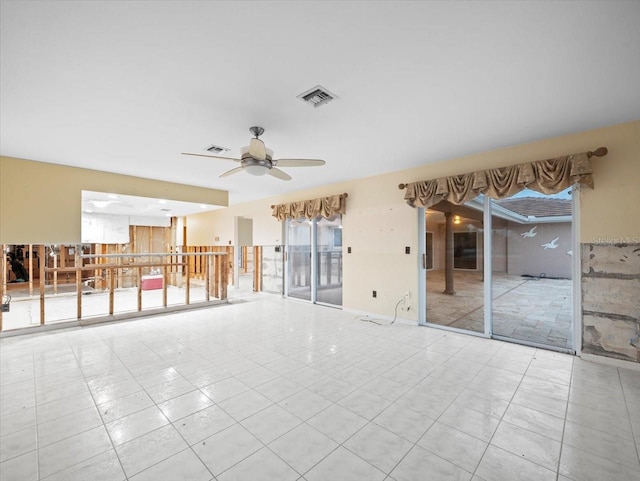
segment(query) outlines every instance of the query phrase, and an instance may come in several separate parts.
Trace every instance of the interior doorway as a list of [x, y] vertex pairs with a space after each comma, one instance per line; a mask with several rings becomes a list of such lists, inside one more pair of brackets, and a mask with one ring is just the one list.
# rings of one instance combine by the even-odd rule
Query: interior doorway
[[235, 259], [234, 265], [235, 265], [233, 281], [236, 293], [247, 293], [255, 290], [254, 281], [254, 260], [253, 237], [253, 221], [251, 218], [237, 217], [235, 219], [234, 231], [235, 243], [236, 248], [234, 253]]

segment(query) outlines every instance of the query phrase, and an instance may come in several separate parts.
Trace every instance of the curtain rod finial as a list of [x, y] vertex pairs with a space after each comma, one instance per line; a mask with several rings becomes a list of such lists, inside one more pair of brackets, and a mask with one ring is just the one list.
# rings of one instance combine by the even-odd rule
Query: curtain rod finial
[[407, 186], [407, 184], [401, 183], [398, 185], [398, 187], [401, 191], [402, 190], [406, 188]]
[[595, 156], [600, 157], [607, 155], [608, 151], [609, 150], [605, 147], [601, 147], [593, 151], [589, 151], [588, 154], [589, 157]]

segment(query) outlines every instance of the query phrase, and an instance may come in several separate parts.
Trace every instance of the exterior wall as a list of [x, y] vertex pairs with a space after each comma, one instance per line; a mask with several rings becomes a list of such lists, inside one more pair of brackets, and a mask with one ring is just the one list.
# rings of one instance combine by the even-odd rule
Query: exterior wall
[[[524, 275], [566, 278], [571, 279], [571, 223], [536, 224], [524, 225], [493, 217], [492, 260], [493, 272], [506, 273], [518, 276]], [[445, 225], [440, 223], [431, 226], [434, 237], [434, 269], [444, 269], [445, 243]], [[483, 271], [483, 238], [482, 231], [476, 231], [477, 237], [477, 271]], [[558, 247], [554, 249], [545, 249], [541, 244], [547, 243], [559, 236]], [[461, 225], [454, 225], [454, 232], [470, 232], [465, 219]], [[521, 237], [522, 233], [529, 230], [536, 225], [536, 237]]]
[[[509, 222], [507, 241], [507, 270], [509, 274], [520, 275], [555, 277], [570, 279], [571, 275], [571, 223], [528, 224], [526, 225]], [[548, 243], [557, 237], [560, 238], [557, 242], [558, 247], [545, 249], [542, 244]], [[522, 233], [528, 231], [536, 225], [536, 237], [521, 237]]]
[[219, 190], [197, 187], [130, 176], [6, 157], [0, 157], [0, 243], [13, 244], [39, 244], [43, 243], [76, 244], [81, 242], [81, 191], [85, 190], [157, 198], [161, 198], [214, 205], [228, 206], [228, 192]]

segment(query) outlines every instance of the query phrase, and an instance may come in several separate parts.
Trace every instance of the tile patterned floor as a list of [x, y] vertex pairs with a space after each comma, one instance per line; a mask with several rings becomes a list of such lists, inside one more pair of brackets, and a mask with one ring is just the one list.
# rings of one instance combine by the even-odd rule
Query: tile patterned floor
[[253, 295], [244, 302], [209, 309], [88, 328], [0, 339], [0, 478], [4, 481], [67, 481], [96, 479], [111, 481], [357, 480], [587, 481], [640, 480], [640, 371], [590, 363], [567, 355], [433, 329], [405, 325], [381, 326], [358, 321], [350, 313], [264, 295]]

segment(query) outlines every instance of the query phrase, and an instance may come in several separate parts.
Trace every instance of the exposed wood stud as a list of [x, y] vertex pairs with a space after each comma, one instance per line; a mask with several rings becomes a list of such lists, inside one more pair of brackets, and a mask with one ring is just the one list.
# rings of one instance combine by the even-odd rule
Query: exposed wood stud
[[108, 268], [109, 288], [109, 315], [113, 316], [114, 312], [114, 299], [115, 281], [115, 277], [114, 268]]
[[45, 270], [46, 254], [44, 245], [38, 245], [39, 257], [39, 273], [40, 277], [39, 281], [40, 301], [40, 325], [45, 325], [45, 287], [46, 279]]
[[[0, 274], [0, 280], [1, 284], [0, 289], [0, 303], [4, 302], [5, 296], [7, 292], [7, 275], [6, 252], [6, 244], [1, 244], [2, 252], [2, 259], [0, 263], [0, 266], [2, 270]], [[0, 333], [3, 328], [3, 313], [0, 309]]]
[[82, 260], [80, 257], [81, 245], [76, 245], [74, 253], [74, 267], [76, 268], [75, 275], [77, 299], [77, 319], [82, 319], [82, 272], [80, 268], [82, 264]]
[[33, 245], [29, 243], [28, 247], [28, 251], [29, 261], [28, 265], [29, 273], [29, 296], [32, 297], [33, 295]]

